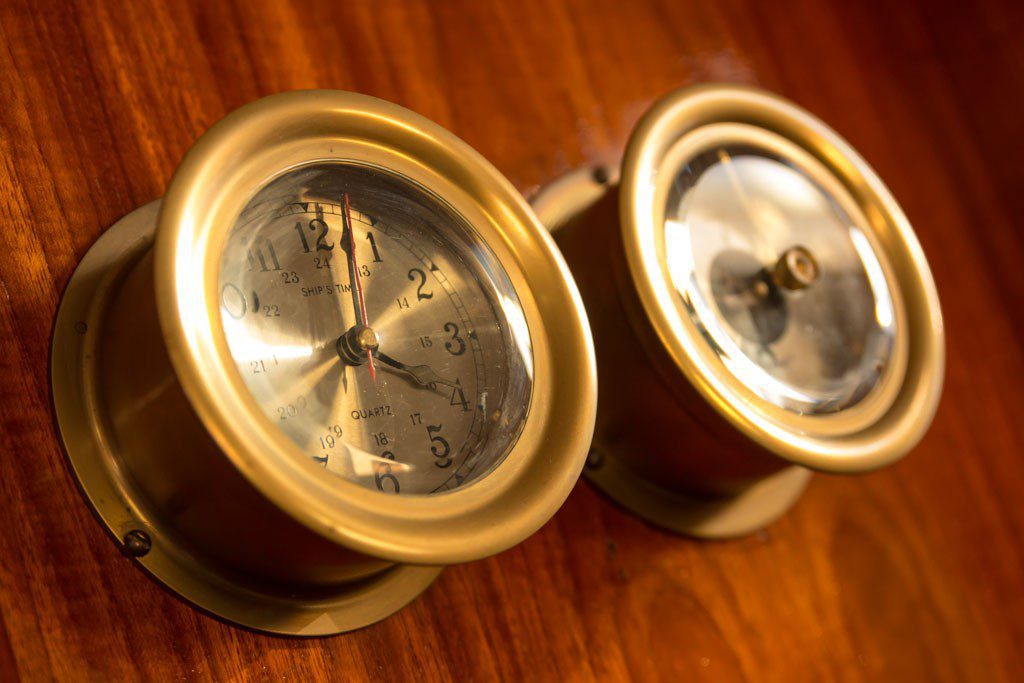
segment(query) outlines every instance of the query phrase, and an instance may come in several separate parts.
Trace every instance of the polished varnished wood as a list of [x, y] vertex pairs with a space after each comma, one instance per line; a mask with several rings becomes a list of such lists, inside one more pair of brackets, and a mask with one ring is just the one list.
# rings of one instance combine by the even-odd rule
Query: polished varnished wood
[[[1024, 6], [1017, 2], [773, 2], [730, 0], [340, 2], [55, 2], [8, 0], [0, 4], [0, 608], [0, 680], [402, 679], [429, 680], [1019, 680], [1024, 664], [1024, 425], [1019, 397], [1024, 375], [1024, 210], [1024, 127]], [[54, 434], [48, 384], [48, 341], [60, 293], [78, 259], [104, 228], [135, 207], [162, 194], [178, 161], [199, 134], [231, 109], [268, 93], [311, 87], [352, 89], [401, 103], [443, 124], [477, 148], [526, 193], [579, 164], [616, 161], [635, 120], [654, 99], [676, 86], [711, 79], [759, 84], [791, 98], [830, 122], [875, 166], [905, 208], [931, 261], [943, 303], [949, 346], [947, 385], [936, 424], [916, 452], [895, 467], [859, 478], [817, 477], [792, 514], [755, 536], [731, 542], [697, 542], [676, 538], [638, 522], [581, 482], [556, 518], [526, 543], [495, 558], [451, 569], [417, 602], [392, 619], [352, 634], [304, 642], [252, 634], [204, 616], [163, 591], [117, 551], [80, 497]]]

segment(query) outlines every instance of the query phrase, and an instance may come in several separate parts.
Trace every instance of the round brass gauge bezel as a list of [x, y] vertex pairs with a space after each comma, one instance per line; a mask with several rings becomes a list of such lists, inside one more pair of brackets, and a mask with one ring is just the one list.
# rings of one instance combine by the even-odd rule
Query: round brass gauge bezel
[[[797, 106], [765, 92], [741, 86], [706, 85], [679, 90], [659, 102], [644, 116], [628, 143], [620, 183], [620, 223], [630, 278], [644, 311], [661, 345], [690, 385], [728, 422], [761, 446], [796, 464], [834, 472], [860, 471], [886, 465], [902, 456], [922, 438], [937, 408], [944, 369], [944, 333], [936, 289], [920, 245], [900, 207], [882, 182], [857, 152], [825, 124]], [[774, 406], [748, 389], [717, 359], [671, 285], [664, 258], [665, 201], [678, 169], [696, 154], [713, 147], [738, 142], [763, 149], [796, 166], [829, 192], [864, 230], [879, 255], [896, 309], [897, 331], [893, 360], [880, 382], [862, 403], [835, 415], [799, 415]]]
[[[943, 383], [945, 348], [941, 314], [935, 286], [919, 243], [894, 199], [865, 161], [831, 129], [806, 111], [777, 96], [747, 86], [710, 84], [679, 89], [659, 101], [643, 116], [628, 143], [622, 168], [580, 168], [549, 183], [531, 200], [536, 213], [555, 236], [590, 310], [602, 386], [596, 431], [585, 475], [603, 492], [635, 514], [662, 528], [700, 538], [727, 538], [748, 534], [776, 520], [799, 500], [814, 469], [842, 473], [862, 472], [897, 460], [920, 440], [934, 416]], [[839, 411], [803, 415], [784, 409], [771, 392], [755, 393], [770, 383], [737, 376], [720, 354], [731, 346], [703, 326], [706, 311], [684, 298], [692, 290], [687, 261], [680, 282], [672, 281], [664, 229], [671, 187], [688, 164], [714, 150], [743, 150], [790, 167], [828, 198], [836, 212], [857, 228], [865, 240], [851, 249], [872, 251], [868, 285], [879, 301], [891, 302], [892, 322], [878, 322], [892, 344], [872, 388]]]
[[[579, 296], [559, 252], [524, 200], [490, 163], [451, 133], [413, 112], [372, 97], [335, 91], [306, 91], [272, 96], [240, 108], [212, 127], [190, 151], [175, 174], [163, 203], [155, 250], [156, 302], [170, 358], [195, 412], [233, 465], [272, 502], [316, 533], [359, 552], [397, 562], [443, 564], [473, 560], [499, 552], [528, 537], [554, 514], [578, 479], [593, 428], [596, 405], [596, 375], [589, 329]], [[469, 222], [505, 269], [519, 297], [532, 341], [534, 384], [530, 411], [521, 433], [505, 459], [486, 476], [461, 490], [430, 496], [389, 496], [339, 478], [330, 478], [260, 411], [237, 370], [221, 327], [217, 286], [220, 250], [228, 231], [254, 193], [274, 178], [303, 164], [346, 161], [387, 168], [441, 197]]]

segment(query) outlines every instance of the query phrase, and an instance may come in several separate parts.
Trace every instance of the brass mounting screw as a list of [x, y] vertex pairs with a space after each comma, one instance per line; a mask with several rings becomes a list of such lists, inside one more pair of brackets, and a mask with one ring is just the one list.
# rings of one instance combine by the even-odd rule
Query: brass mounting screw
[[149, 553], [152, 547], [152, 543], [149, 535], [144, 531], [136, 529], [128, 532], [123, 539], [123, 551], [127, 556], [134, 557], [142, 557]]

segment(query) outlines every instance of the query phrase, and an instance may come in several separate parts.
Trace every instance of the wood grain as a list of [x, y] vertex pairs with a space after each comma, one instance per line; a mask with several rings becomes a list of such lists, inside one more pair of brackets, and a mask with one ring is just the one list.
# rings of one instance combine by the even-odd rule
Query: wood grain
[[[174, 0], [168, 3], [7, 0], [0, 4], [0, 566], [0, 680], [666, 680], [1018, 680], [1024, 667], [1024, 431], [1019, 394], [1024, 375], [1024, 211], [1024, 126], [1024, 6], [1020, 2], [671, 0], [312, 2]], [[310, 87], [350, 89], [393, 100], [443, 124], [477, 148], [527, 193], [579, 164], [617, 160], [633, 123], [654, 98], [681, 84], [709, 80], [752, 82], [787, 95], [824, 118], [853, 143], [885, 178], [915, 226], [938, 281], [948, 331], [949, 357], [945, 395], [935, 425], [915, 454], [893, 468], [859, 478], [818, 477], [793, 513], [756, 536], [732, 542], [702, 543], [672, 537], [632, 519], [581, 482], [556, 518], [526, 543], [495, 558], [451, 569], [414, 605], [385, 622], [346, 636], [306, 641], [258, 636], [204, 616], [162, 591], [116, 551], [81, 499], [56, 441], [49, 402], [47, 347], [62, 286], [91, 242], [122, 214], [162, 194], [178, 161], [198, 135], [231, 109], [267, 93]]]

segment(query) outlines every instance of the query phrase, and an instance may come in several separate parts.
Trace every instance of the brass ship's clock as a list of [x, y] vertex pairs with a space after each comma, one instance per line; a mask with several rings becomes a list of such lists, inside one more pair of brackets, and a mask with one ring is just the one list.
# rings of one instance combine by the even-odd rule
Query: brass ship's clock
[[589, 329], [575, 286], [551, 239], [520, 195], [488, 162], [449, 132], [401, 107], [350, 92], [308, 91], [273, 96], [236, 110], [201, 137], [177, 170], [165, 197], [119, 220], [86, 254], [66, 289], [53, 336], [52, 388], [61, 437], [84, 492], [109, 530], [149, 573], [186, 599], [227, 620], [279, 634], [320, 635], [356, 628], [393, 613], [425, 589], [445, 564], [482, 558], [516, 544], [545, 523], [567, 496], [583, 465], [592, 432], [595, 407], [595, 370]]

